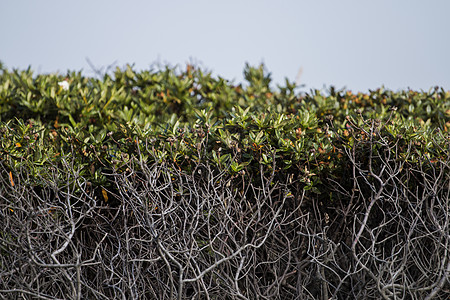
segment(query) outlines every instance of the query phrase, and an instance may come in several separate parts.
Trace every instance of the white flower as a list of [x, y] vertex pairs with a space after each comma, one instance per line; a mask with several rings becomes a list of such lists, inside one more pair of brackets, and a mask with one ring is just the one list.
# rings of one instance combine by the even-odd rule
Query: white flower
[[69, 90], [69, 82], [65, 80], [64, 81], [58, 82], [58, 85], [64, 90]]

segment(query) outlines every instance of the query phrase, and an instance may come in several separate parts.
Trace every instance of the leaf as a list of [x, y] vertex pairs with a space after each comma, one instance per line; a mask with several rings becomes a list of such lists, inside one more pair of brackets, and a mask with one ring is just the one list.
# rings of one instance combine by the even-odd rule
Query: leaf
[[264, 135], [264, 131], [260, 131], [257, 136], [256, 135], [255, 142], [256, 144], [260, 144], [263, 140]]
[[106, 203], [108, 201], [108, 197], [107, 192], [103, 187], [102, 189], [102, 194], [105, 201]]
[[73, 127], [76, 127], [76, 123], [77, 124], [70, 113], [68, 114], [69, 120], [70, 122]]
[[14, 183], [13, 178], [11, 170], [9, 173], [9, 177], [10, 181], [12, 187], [14, 187]]

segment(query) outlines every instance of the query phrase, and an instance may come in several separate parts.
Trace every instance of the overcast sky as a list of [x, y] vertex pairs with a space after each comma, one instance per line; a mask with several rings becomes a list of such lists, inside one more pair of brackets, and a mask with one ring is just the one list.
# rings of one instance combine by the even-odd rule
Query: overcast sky
[[1, 0], [0, 5], [0, 59], [9, 69], [30, 67], [39, 72], [58, 72], [65, 74], [67, 70], [83, 71], [87, 75], [93, 75], [86, 58], [98, 67], [104, 67], [116, 62], [116, 66], [122, 67], [128, 63], [134, 64], [136, 69], [147, 69], [155, 63], [185, 66], [187, 62], [194, 62], [235, 83], [242, 81], [242, 72], [246, 62], [256, 66], [263, 61], [276, 83], [283, 83], [285, 76], [294, 82], [301, 68], [300, 83], [306, 85], [305, 90], [332, 86], [364, 92], [382, 86], [393, 90], [406, 89], [427, 90], [436, 84], [450, 90], [450, 1], [446, 0], [349, 0], [285, 1], [281, 0], [263, 1], [229, 0], [225, 1], [201, 0], [154, 1], [122, 0], [34, 0]]

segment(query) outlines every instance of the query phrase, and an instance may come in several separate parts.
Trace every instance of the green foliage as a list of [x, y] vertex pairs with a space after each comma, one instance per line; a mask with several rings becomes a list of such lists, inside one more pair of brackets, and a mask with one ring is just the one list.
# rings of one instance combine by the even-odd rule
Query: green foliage
[[[290, 179], [301, 183], [304, 189], [320, 192], [316, 187], [327, 174], [339, 174], [345, 165], [341, 147], [353, 147], [368, 137], [375, 121], [380, 138], [396, 141], [401, 140], [403, 146], [397, 150], [405, 152], [404, 158], [413, 161], [426, 154], [432, 159], [441, 159], [445, 156], [444, 143], [450, 130], [450, 93], [438, 88], [425, 92], [405, 91], [395, 92], [379, 89], [366, 94], [341, 91], [331, 88], [327, 94], [317, 90], [307, 94], [296, 92], [295, 85], [286, 80], [285, 86], [271, 87], [271, 78], [262, 65], [257, 68], [246, 65], [244, 75], [247, 85], [237, 85], [188, 64], [185, 70], [170, 68], [137, 72], [128, 66], [122, 70], [117, 68], [113, 75], [105, 75], [101, 80], [85, 77], [81, 73], [69, 72], [64, 76], [56, 74], [34, 76], [30, 68], [24, 71], [1, 69], [0, 82], [0, 128], [2, 135], [0, 153], [13, 169], [22, 164], [33, 165], [34, 174], [46, 174], [49, 165], [56, 166], [70, 159], [74, 160], [82, 175], [99, 184], [106, 184], [107, 180], [104, 174], [109, 170], [124, 171], [128, 160], [137, 159], [150, 163], [155, 161], [172, 163], [178, 168], [189, 171], [200, 161], [212, 163], [220, 170], [252, 178], [256, 176], [276, 176], [280, 180]], [[435, 130], [441, 131], [441, 138], [436, 138]], [[411, 154], [410, 144], [414, 146], [415, 154]], [[62, 81], [67, 81], [68, 89], [64, 88]]]

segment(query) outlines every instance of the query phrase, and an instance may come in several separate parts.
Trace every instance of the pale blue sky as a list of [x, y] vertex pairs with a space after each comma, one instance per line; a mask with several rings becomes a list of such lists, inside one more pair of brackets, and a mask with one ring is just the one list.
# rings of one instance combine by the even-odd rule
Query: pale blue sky
[[184, 65], [189, 61], [197, 62], [217, 75], [240, 83], [245, 62], [256, 65], [263, 61], [276, 83], [283, 82], [285, 76], [294, 82], [301, 67], [300, 82], [306, 85], [305, 90], [333, 85], [339, 88], [346, 87], [355, 91], [365, 91], [382, 86], [395, 90], [409, 88], [427, 90], [436, 84], [450, 90], [450, 0], [387, 0], [367, 1], [363, 0], [259, 1], [234, 0], [220, 1], [205, 0], [179, 1], [53, 0], [1, 0], [0, 5], [0, 60], [9, 68], [25, 68], [30, 65], [35, 71], [64, 73], [68, 70], [83, 70], [88, 75], [93, 75], [86, 60], [86, 56], [98, 67], [107, 66], [116, 61], [118, 67], [134, 63], [137, 69], [144, 69], [156, 62]]

